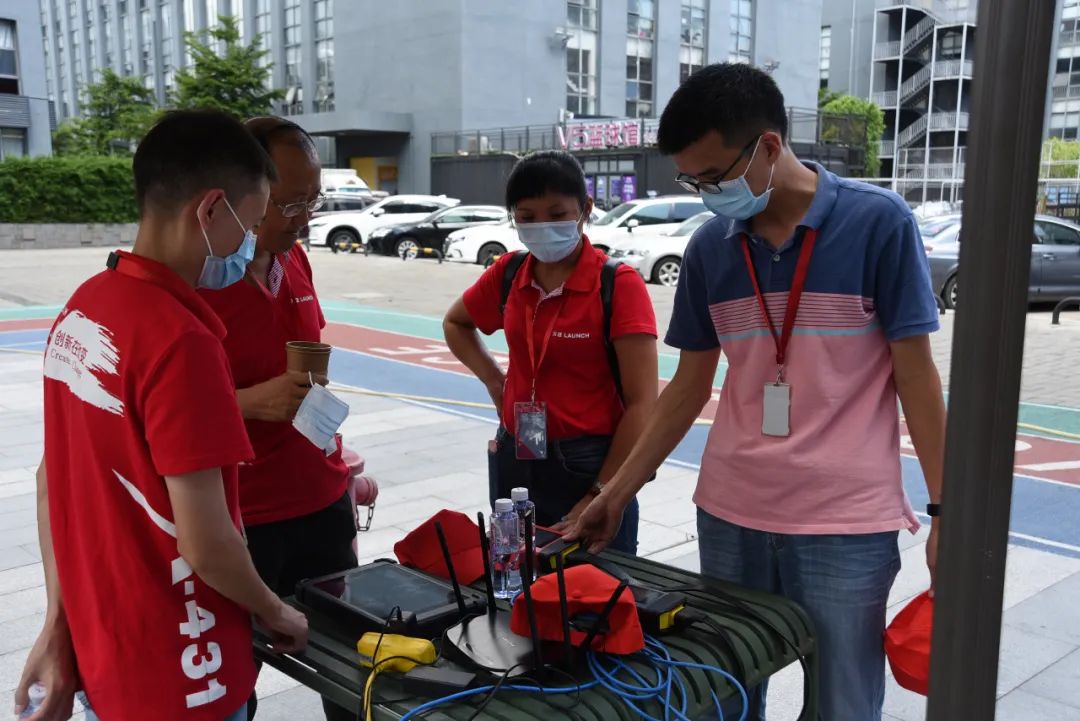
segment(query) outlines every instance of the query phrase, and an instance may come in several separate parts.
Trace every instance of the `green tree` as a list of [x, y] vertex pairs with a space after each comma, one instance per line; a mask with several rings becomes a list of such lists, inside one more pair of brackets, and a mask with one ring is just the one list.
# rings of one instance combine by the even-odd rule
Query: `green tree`
[[130, 155], [141, 138], [153, 123], [158, 113], [153, 92], [145, 87], [139, 78], [118, 76], [112, 69], [104, 69], [99, 81], [85, 87], [82, 98], [82, 116], [66, 121], [59, 126], [53, 137], [54, 152], [59, 155]]
[[282, 90], [267, 90], [271, 68], [260, 63], [270, 52], [260, 48], [258, 37], [248, 44], [242, 43], [236, 20], [228, 16], [220, 16], [218, 25], [208, 30], [209, 40], [204, 40], [192, 32], [184, 33], [185, 44], [192, 57], [192, 64], [176, 74], [176, 89], [171, 99], [173, 105], [179, 109], [214, 108], [245, 118], [269, 113], [273, 102], [284, 97]]
[[[855, 117], [865, 121], [865, 136], [864, 141], [865, 157], [864, 176], [869, 177], [876, 177], [880, 169], [880, 161], [878, 155], [879, 143], [884, 131], [884, 112], [872, 101], [844, 94], [828, 99], [821, 107], [822, 112], [831, 115]], [[827, 140], [830, 132], [840, 133], [840, 120], [826, 116], [823, 120], [822, 138]]]
[[1073, 141], [1056, 138], [1050, 138], [1044, 142], [1041, 157], [1040, 178], [1063, 178], [1074, 179], [1080, 177], [1080, 141]]

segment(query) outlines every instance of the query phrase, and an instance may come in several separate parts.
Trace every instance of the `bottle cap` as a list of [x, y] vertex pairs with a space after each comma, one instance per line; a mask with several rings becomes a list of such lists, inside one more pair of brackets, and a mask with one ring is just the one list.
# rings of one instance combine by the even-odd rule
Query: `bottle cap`
[[513, 512], [513, 501], [510, 499], [503, 498], [495, 500], [494, 509], [495, 513]]
[[528, 488], [520, 487], [512, 488], [511, 495], [512, 502], [520, 502], [529, 500], [529, 493]]

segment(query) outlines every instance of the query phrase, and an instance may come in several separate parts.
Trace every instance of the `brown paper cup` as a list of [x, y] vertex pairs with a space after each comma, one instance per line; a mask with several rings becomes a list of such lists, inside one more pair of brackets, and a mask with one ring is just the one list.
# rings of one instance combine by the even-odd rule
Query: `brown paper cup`
[[331, 345], [322, 343], [299, 341], [291, 341], [286, 343], [287, 363], [288, 370], [308, 373], [325, 378], [328, 374], [328, 369], [331, 350]]

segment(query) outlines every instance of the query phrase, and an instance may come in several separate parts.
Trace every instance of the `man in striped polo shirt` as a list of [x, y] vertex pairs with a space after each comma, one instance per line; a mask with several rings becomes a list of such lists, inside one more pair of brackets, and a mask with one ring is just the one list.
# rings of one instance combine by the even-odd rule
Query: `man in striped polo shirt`
[[[677, 90], [660, 119], [660, 149], [674, 158], [682, 185], [698, 193], [716, 216], [696, 231], [687, 248], [666, 343], [681, 350], [677, 374], [661, 396], [653, 420], [625, 464], [582, 517], [572, 533], [589, 539], [594, 551], [607, 544], [624, 505], [680, 441], [709, 399], [722, 348], [729, 366], [703, 458], [696, 494], [702, 573], [789, 597], [805, 608], [816, 625], [821, 663], [821, 718], [831, 721], [876, 721], [881, 718], [884, 689], [883, 633], [888, 594], [900, 566], [898, 531], [920, 528], [903, 488], [899, 458], [899, 398], [926, 481], [934, 517], [940, 500], [945, 414], [939, 375], [931, 356], [929, 334], [939, 328], [937, 312], [917, 224], [905, 202], [892, 192], [837, 176], [817, 164], [799, 162], [786, 143], [787, 123], [783, 97], [770, 76], [745, 64], [717, 64], [698, 71]], [[750, 719], [765, 720], [765, 684], [752, 691]], [[933, 517], [926, 555], [932, 579], [936, 558], [938, 524]]]

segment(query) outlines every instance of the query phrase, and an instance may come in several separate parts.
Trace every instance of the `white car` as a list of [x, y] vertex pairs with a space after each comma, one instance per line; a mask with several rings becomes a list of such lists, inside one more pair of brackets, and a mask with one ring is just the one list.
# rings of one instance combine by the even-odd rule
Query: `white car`
[[658, 232], [674, 230], [681, 223], [706, 209], [698, 195], [672, 195], [653, 198], [641, 198], [621, 204], [610, 211], [589, 230], [589, 237], [594, 246], [606, 252], [618, 241], [624, 240], [643, 230]]
[[675, 287], [678, 283], [682, 260], [685, 249], [693, 233], [715, 215], [707, 210], [694, 216], [672, 230], [664, 231], [658, 233], [643, 229], [635, 232], [633, 236], [615, 243], [611, 249], [610, 256], [634, 267], [646, 281], [660, 284], [669, 287]]
[[383, 226], [420, 221], [438, 210], [458, 205], [460, 200], [444, 196], [414, 195], [395, 195], [386, 198], [360, 211], [334, 213], [312, 219], [308, 227], [309, 245], [314, 246], [326, 246], [338, 251], [348, 251], [366, 244], [372, 231]]
[[[479, 226], [456, 231], [449, 235], [443, 245], [444, 260], [466, 263], [476, 263], [486, 266], [495, 258], [508, 252], [514, 252], [525, 249], [518, 238], [516, 229], [509, 221], [499, 224]], [[594, 208], [589, 222], [594, 224], [603, 216], [603, 212]], [[586, 231], [591, 238], [591, 231], [587, 227]]]

